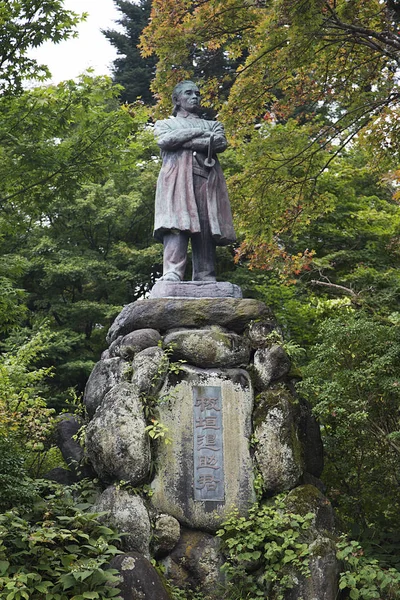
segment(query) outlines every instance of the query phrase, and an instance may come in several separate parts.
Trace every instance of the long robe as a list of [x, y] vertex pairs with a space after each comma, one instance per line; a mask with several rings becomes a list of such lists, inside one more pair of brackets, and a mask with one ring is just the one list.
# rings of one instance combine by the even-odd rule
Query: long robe
[[[222, 124], [217, 121], [210, 121], [198, 118], [171, 117], [164, 120], [157, 121], [155, 125], [155, 133], [163, 161], [162, 167], [158, 178], [155, 205], [155, 218], [154, 237], [162, 242], [164, 233], [175, 230], [184, 231], [190, 235], [200, 233], [200, 225], [193, 183], [193, 161], [197, 152], [180, 147], [173, 150], [167, 140], [176, 130], [192, 128], [200, 128], [214, 133], [215, 138], [226, 140]], [[226, 245], [235, 241], [236, 237], [233, 226], [231, 211], [226, 184], [219, 162], [214, 155], [216, 165], [210, 169], [207, 181], [207, 210], [212, 237], [216, 245]]]

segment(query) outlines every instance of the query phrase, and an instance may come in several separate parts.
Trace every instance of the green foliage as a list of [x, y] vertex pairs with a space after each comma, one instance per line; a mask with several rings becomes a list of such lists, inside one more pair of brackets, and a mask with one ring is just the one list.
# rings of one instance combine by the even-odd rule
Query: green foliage
[[156, 419], [151, 419], [151, 425], [146, 426], [145, 430], [148, 434], [151, 439], [155, 441], [160, 439], [164, 444], [168, 445], [172, 443], [171, 439], [168, 436], [169, 429], [164, 425]]
[[26, 339], [11, 351], [0, 356], [0, 510], [7, 510], [16, 505], [31, 505], [35, 495], [32, 478], [41, 474], [46, 470], [63, 463], [61, 455], [52, 448], [52, 435], [54, 427], [54, 410], [48, 408], [43, 393], [46, 389], [46, 381], [51, 373], [51, 369], [35, 366], [45, 353], [50, 334], [48, 328], [44, 327], [29, 339]]
[[182, 589], [168, 584], [168, 590], [172, 600], [207, 600], [207, 596], [206, 596], [199, 590], [195, 590], [188, 588]]
[[64, 9], [62, 0], [43, 0], [39, 3], [35, 0], [0, 0], [0, 37], [2, 41], [0, 52], [1, 73], [0, 82], [0, 93], [21, 92], [23, 80], [30, 79], [45, 80], [50, 74], [48, 68], [44, 65], [39, 65], [36, 60], [27, 56], [29, 49], [38, 47], [46, 41], [50, 40], [57, 43], [74, 35], [75, 27], [81, 19], [77, 14]]
[[46, 351], [46, 345], [50, 336], [48, 329], [44, 327], [18, 347], [0, 357], [0, 435], [6, 437], [11, 436], [16, 440], [23, 440], [24, 447], [28, 450], [40, 452], [44, 449], [46, 441], [53, 430], [54, 422], [52, 409], [47, 408], [45, 399], [41, 395], [41, 389], [44, 385], [44, 381], [51, 375], [51, 368], [37, 368], [36, 364]]
[[147, 113], [142, 104], [120, 108], [117, 99], [120, 88], [112, 85], [109, 79], [83, 76], [77, 83], [71, 81], [43, 89], [37, 88], [18, 97], [0, 99], [0, 151], [2, 155], [0, 175], [4, 214], [0, 219], [0, 249], [4, 257], [0, 265], [0, 275], [7, 279], [6, 294], [0, 306], [0, 328], [9, 335], [12, 327], [23, 319], [28, 331], [38, 319], [47, 318], [54, 333], [48, 348], [46, 364], [57, 367], [52, 382], [52, 406], [61, 407], [65, 389], [74, 386], [82, 393], [88, 376], [105, 345], [105, 332], [123, 304], [143, 296], [158, 273], [161, 256], [159, 246], [152, 245], [152, 221], [158, 154], [152, 134], [146, 126]]
[[311, 362], [303, 369], [304, 381], [300, 384], [300, 389], [314, 407], [314, 412], [321, 421], [327, 461], [325, 476], [330, 488], [330, 495], [337, 502], [342, 516], [349, 523], [355, 522], [364, 529], [376, 526], [396, 530], [399, 526], [399, 503], [397, 474], [400, 467], [400, 454], [399, 450], [400, 424], [398, 409], [400, 397], [400, 385], [398, 368], [400, 357], [400, 331], [398, 325], [383, 324], [363, 312], [326, 320], [321, 326], [318, 342], [314, 347]]
[[115, 598], [119, 595], [117, 571], [106, 568], [107, 564], [115, 554], [120, 553], [113, 543], [119, 539], [115, 532], [97, 521], [97, 513], [86, 512], [87, 503], [77, 504], [74, 495], [78, 490], [43, 482], [43, 486], [46, 490], [38, 500], [30, 513], [23, 513], [13, 510], [0, 515], [0, 597], [9, 600], [66, 600], [71, 597], [75, 600]]
[[12, 436], [7, 437], [1, 434], [0, 442], [0, 512], [6, 511], [17, 505], [24, 506], [31, 506], [35, 500], [36, 492], [33, 485], [33, 481], [27, 474], [21, 450]]
[[396, 600], [400, 594], [400, 571], [393, 568], [383, 568], [376, 559], [366, 555], [362, 547], [358, 542], [348, 540], [344, 535], [338, 543], [338, 551], [337, 556], [343, 563], [344, 569], [340, 575], [339, 589], [347, 593], [349, 598], [353, 600], [363, 599], [368, 600], [376, 599], [387, 600]]
[[284, 496], [280, 495], [274, 499], [252, 507], [246, 519], [234, 513], [226, 519], [217, 535], [222, 539], [223, 549], [228, 559], [223, 568], [228, 578], [228, 585], [225, 597], [230, 599], [253, 600], [266, 597], [273, 592], [278, 600], [282, 600], [285, 590], [293, 588], [294, 582], [293, 576], [296, 571], [308, 576], [308, 546], [305, 536], [314, 516], [311, 512], [303, 516], [289, 512], [284, 501]]

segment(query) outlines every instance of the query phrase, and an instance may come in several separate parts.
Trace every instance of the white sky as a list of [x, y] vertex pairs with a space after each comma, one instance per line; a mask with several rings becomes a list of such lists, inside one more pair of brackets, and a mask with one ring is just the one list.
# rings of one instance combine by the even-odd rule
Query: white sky
[[113, 0], [64, 0], [64, 7], [79, 14], [85, 12], [89, 15], [86, 20], [78, 26], [78, 38], [69, 39], [58, 44], [46, 43], [37, 49], [31, 50], [29, 54], [32, 58], [36, 58], [40, 63], [48, 66], [52, 74], [52, 79], [45, 83], [58, 83], [64, 80], [76, 78], [88, 68], [92, 67], [97, 75], [110, 74], [110, 67], [117, 54], [114, 48], [100, 31], [102, 29], [119, 29], [114, 21], [123, 16], [116, 10]]

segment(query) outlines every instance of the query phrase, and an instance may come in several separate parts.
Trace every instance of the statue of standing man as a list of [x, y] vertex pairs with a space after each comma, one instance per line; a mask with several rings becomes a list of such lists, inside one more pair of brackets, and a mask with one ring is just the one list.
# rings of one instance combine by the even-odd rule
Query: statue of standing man
[[162, 281], [183, 281], [185, 271], [189, 238], [192, 245], [193, 281], [215, 281], [215, 245], [228, 245], [236, 240], [225, 180], [216, 154], [223, 152], [227, 146], [224, 128], [220, 122], [200, 118], [200, 93], [198, 88], [192, 81], [183, 81], [174, 88], [172, 98], [174, 106], [173, 115], [168, 119], [157, 121], [155, 125], [155, 135], [160, 148], [163, 161], [157, 184], [155, 208], [155, 221], [154, 236], [164, 244], [163, 272]]

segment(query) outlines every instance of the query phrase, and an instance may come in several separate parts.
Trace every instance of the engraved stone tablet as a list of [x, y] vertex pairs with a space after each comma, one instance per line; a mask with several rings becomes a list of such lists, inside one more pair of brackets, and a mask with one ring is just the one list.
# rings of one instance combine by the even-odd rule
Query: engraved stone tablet
[[222, 420], [222, 396], [220, 387], [212, 386], [193, 386], [194, 412], [194, 500], [199, 501], [224, 501], [224, 466]]
[[244, 369], [202, 369], [183, 364], [178, 373], [170, 374], [161, 392], [158, 405], [159, 419], [169, 430], [170, 444], [159, 444], [157, 458], [158, 470], [151, 485], [153, 492], [150, 502], [158, 512], [174, 516], [184, 526], [213, 533], [220, 528], [223, 521], [235, 508], [242, 517], [247, 514], [248, 509], [255, 500], [253, 484], [253, 466], [250, 454], [249, 440], [252, 433], [251, 418], [253, 407], [253, 392], [249, 375]]

